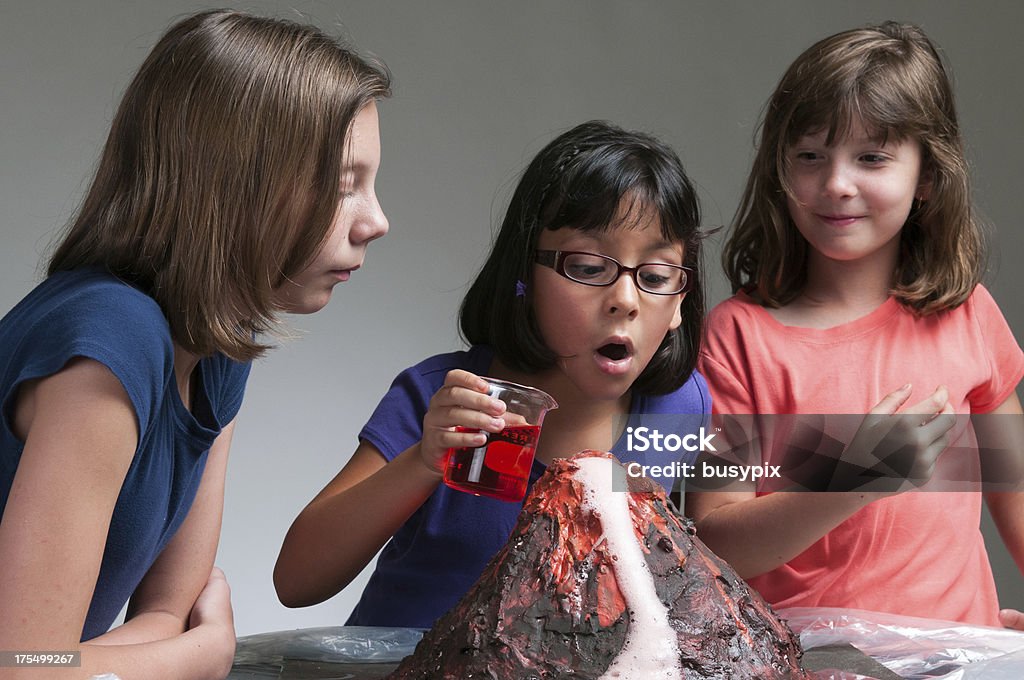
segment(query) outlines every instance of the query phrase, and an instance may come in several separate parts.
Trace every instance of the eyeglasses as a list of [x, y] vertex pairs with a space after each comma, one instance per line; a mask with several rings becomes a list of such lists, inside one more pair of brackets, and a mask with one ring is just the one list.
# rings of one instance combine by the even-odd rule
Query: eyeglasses
[[693, 281], [692, 275], [693, 270], [687, 267], [663, 263], [642, 263], [634, 267], [627, 267], [610, 257], [588, 252], [570, 251], [538, 250], [535, 257], [535, 263], [554, 269], [556, 273], [575, 282], [591, 286], [609, 286], [616, 282], [624, 271], [630, 273], [637, 288], [648, 293], [659, 295], [673, 295], [689, 291]]

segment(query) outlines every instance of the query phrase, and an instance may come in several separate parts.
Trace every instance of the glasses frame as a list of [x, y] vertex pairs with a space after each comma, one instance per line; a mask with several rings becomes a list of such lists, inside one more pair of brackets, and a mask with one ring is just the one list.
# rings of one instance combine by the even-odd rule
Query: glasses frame
[[[660, 262], [645, 262], [632, 267], [625, 266], [613, 258], [605, 255], [584, 251], [537, 250], [535, 254], [535, 263], [552, 269], [561, 276], [575, 283], [595, 287], [607, 287], [616, 283], [624, 272], [629, 273], [637, 289], [646, 293], [654, 295], [666, 296], [683, 294], [688, 292], [692, 289], [694, 281], [694, 270], [688, 267]], [[603, 283], [595, 283], [591, 281], [582, 281], [572, 277], [565, 270], [565, 259], [572, 255], [585, 255], [598, 258], [613, 263], [617, 268], [617, 273], [610, 281]], [[652, 291], [643, 287], [638, 277], [638, 269], [649, 265], [654, 265], [682, 270], [684, 274], [684, 281], [681, 289], [673, 292], [666, 292]]]

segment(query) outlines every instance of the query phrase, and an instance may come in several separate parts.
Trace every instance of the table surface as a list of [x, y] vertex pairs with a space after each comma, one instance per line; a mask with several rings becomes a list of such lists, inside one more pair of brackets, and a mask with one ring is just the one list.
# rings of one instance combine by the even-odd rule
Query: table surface
[[226, 680], [378, 680], [384, 678], [397, 667], [396, 663], [359, 664], [355, 663], [329, 663], [286, 659], [272, 667], [257, 667], [235, 666]]

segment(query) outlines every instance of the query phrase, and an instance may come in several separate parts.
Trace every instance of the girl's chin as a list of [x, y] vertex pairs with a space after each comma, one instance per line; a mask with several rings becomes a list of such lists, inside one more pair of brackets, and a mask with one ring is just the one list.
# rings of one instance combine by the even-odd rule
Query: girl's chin
[[307, 295], [294, 299], [290, 299], [282, 303], [281, 307], [285, 312], [290, 314], [305, 315], [316, 313], [326, 307], [331, 298], [331, 290], [329, 289], [319, 295]]
[[584, 376], [569, 376], [578, 392], [586, 398], [595, 401], [606, 402], [619, 400], [627, 395], [636, 377], [630, 373], [617, 374], [613, 375], [601, 372], [591, 372]]

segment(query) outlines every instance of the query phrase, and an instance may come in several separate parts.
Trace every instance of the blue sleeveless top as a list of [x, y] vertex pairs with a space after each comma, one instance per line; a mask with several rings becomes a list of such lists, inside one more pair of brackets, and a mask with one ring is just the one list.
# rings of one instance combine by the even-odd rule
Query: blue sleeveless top
[[240, 407], [250, 364], [234, 362], [219, 354], [201, 359], [196, 374], [200, 379], [191, 413], [181, 401], [174, 377], [174, 352], [169, 326], [157, 303], [142, 291], [102, 270], [91, 268], [56, 273], [45, 280], [0, 320], [0, 404], [3, 416], [0, 428], [0, 508], [5, 507], [24, 445], [13, 433], [14, 398], [21, 383], [56, 373], [73, 357], [87, 357], [106, 365], [124, 386], [134, 408], [140, 435], [136, 452], [115, 505], [96, 585], [81, 637], [84, 642], [107, 631], [138, 584], [184, 520], [194, 500], [210, 447], [222, 428], [234, 418]]

